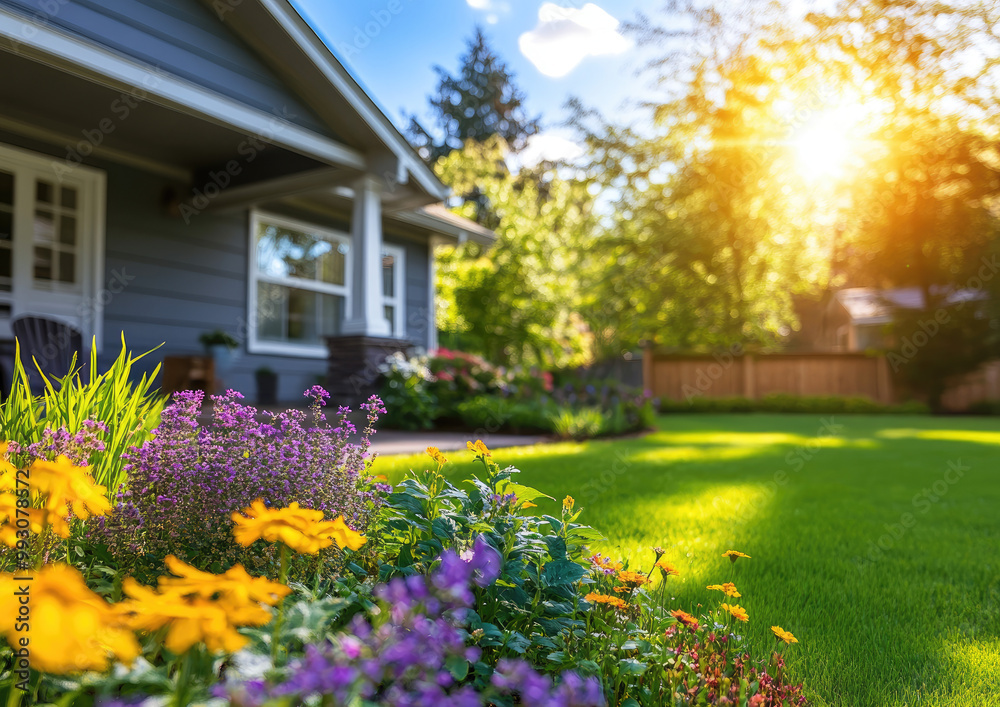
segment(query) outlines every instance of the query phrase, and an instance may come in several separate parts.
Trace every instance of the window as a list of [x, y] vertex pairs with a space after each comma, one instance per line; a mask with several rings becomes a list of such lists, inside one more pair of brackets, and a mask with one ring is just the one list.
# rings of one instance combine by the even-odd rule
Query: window
[[250, 293], [250, 334], [247, 347], [251, 352], [326, 357], [325, 337], [339, 335], [344, 318], [349, 314], [350, 249], [349, 236], [280, 217], [254, 213], [251, 224]]
[[0, 338], [11, 336], [10, 318], [32, 313], [62, 320], [80, 329], [86, 337], [100, 335], [102, 298], [94, 296], [103, 271], [103, 226], [104, 176], [100, 171], [79, 167], [71, 168], [63, 162], [49, 157], [0, 145]]
[[389, 323], [392, 336], [403, 339], [406, 335], [405, 326], [406, 321], [405, 312], [405, 252], [402, 247], [392, 246], [384, 246], [382, 250], [383, 278], [383, 301], [385, 316]]

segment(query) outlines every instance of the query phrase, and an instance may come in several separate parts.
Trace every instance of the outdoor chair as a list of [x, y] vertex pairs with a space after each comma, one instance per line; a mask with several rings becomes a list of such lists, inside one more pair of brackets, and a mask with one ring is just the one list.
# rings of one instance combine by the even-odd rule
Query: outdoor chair
[[84, 364], [82, 338], [80, 331], [63, 322], [36, 316], [24, 316], [12, 320], [12, 328], [15, 339], [20, 343], [21, 361], [29, 375], [33, 391], [40, 382], [35, 361], [46, 376], [64, 377], [69, 371], [75, 354], [77, 368]]

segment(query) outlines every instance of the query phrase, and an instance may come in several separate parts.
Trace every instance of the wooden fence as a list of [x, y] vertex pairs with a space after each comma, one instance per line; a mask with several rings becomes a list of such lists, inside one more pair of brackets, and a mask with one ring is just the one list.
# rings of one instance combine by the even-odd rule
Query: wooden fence
[[[643, 386], [656, 396], [674, 400], [688, 400], [696, 396], [761, 398], [771, 394], [785, 394], [797, 396], [863, 396], [885, 404], [901, 401], [886, 357], [857, 353], [810, 353], [747, 355], [718, 354], [714, 355], [682, 355], [654, 354], [648, 351], [643, 356]], [[945, 409], [958, 412], [981, 400], [1000, 400], [1000, 360], [985, 364], [977, 371], [951, 382], [942, 401]]]

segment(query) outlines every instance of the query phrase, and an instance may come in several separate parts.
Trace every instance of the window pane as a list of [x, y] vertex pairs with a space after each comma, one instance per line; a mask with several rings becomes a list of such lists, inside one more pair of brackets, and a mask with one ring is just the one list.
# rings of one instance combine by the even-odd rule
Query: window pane
[[258, 289], [256, 318], [257, 324], [257, 335], [259, 339], [270, 341], [283, 341], [285, 337], [285, 313], [287, 309], [287, 296], [288, 288], [267, 283], [258, 283]]
[[53, 192], [54, 190], [52, 184], [41, 180], [36, 181], [36, 201], [40, 203], [51, 204], [53, 203]]
[[59, 267], [58, 271], [59, 277], [59, 281], [65, 283], [74, 283], [76, 280], [75, 268], [76, 264], [75, 254], [71, 252], [59, 252]]
[[257, 334], [259, 340], [297, 344], [322, 345], [324, 337], [339, 334], [343, 317], [344, 301], [342, 297], [266, 283], [258, 283]]
[[34, 247], [34, 278], [37, 280], [52, 281], [53, 259], [53, 254], [51, 248], [39, 247]]
[[[10, 278], [12, 275], [12, 256], [10, 248], [0, 246], [0, 278]], [[9, 291], [9, 283], [6, 289]]]
[[320, 257], [321, 271], [321, 281], [331, 284], [340, 285], [345, 285], [346, 263], [346, 256], [347, 248], [342, 244], [338, 244], [336, 248], [332, 248]]
[[65, 208], [72, 209], [76, 209], [77, 201], [77, 192], [75, 188], [63, 187], [61, 191], [61, 205]]
[[39, 209], [40, 210], [36, 210], [34, 228], [34, 241], [40, 243], [51, 243], [55, 242], [55, 226], [53, 213]]
[[[343, 264], [338, 264], [338, 260], [342, 260], [343, 253], [339, 252], [337, 245], [316, 235], [302, 231], [281, 227], [273, 224], [261, 223], [258, 228], [257, 239], [257, 263], [259, 271], [265, 274], [282, 277], [293, 277], [314, 280], [319, 279], [341, 285], [343, 278]], [[330, 265], [320, 265], [327, 255], [333, 260]], [[326, 271], [329, 267], [329, 278]]]
[[14, 189], [14, 178], [12, 174], [6, 172], [0, 171], [0, 204], [13, 205]]
[[383, 293], [384, 297], [391, 298], [395, 296], [395, 280], [396, 264], [395, 257], [384, 250], [382, 254], [383, 280]]
[[13, 214], [9, 212], [0, 211], [0, 241], [8, 241], [12, 240], [13, 220]]
[[63, 215], [60, 216], [59, 239], [60, 242], [67, 245], [76, 245], [76, 218], [72, 216]]
[[390, 329], [392, 334], [396, 335], [400, 332], [396, 332], [395, 321], [395, 316], [394, 314], [395, 310], [393, 306], [384, 306], [384, 315], [390, 325]]

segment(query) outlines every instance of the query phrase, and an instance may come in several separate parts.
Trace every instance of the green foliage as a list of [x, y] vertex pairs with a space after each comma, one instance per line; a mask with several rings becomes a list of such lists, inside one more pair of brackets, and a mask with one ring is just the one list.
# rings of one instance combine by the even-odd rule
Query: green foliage
[[610, 426], [605, 419], [605, 415], [599, 408], [585, 407], [576, 410], [568, 408], [562, 408], [550, 416], [552, 428], [556, 435], [562, 439], [582, 440], [598, 436]]
[[442, 341], [500, 364], [537, 365], [547, 369], [584, 363], [590, 354], [575, 311], [581, 290], [576, 273], [586, 244], [592, 239], [597, 220], [589, 180], [563, 178], [554, 165], [544, 164], [512, 174], [506, 165], [510, 149], [495, 137], [482, 143], [470, 142], [436, 164], [437, 175], [457, 193], [482, 195], [458, 208], [458, 214], [474, 219], [480, 218], [484, 202], [493, 221], [486, 223], [497, 232], [497, 242], [488, 250], [474, 243], [439, 249], [437, 326], [442, 332]]
[[207, 348], [214, 346], [224, 346], [231, 350], [237, 347], [239, 343], [233, 336], [221, 329], [217, 329], [212, 331], [202, 333], [199, 337], [199, 342]]
[[490, 433], [501, 431], [516, 433], [552, 432], [551, 413], [556, 406], [553, 402], [545, 403], [538, 401], [526, 402], [504, 397], [482, 395], [460, 403], [457, 407], [457, 415], [469, 429], [483, 430]]
[[926, 414], [930, 411], [925, 404], [914, 401], [889, 405], [878, 403], [866, 397], [856, 396], [799, 396], [780, 394], [771, 394], [758, 399], [739, 397], [712, 397], [698, 396], [685, 401], [661, 399], [659, 403], [659, 411], [663, 413], [782, 413], [827, 414]]
[[71, 433], [79, 432], [87, 420], [102, 422], [108, 430], [103, 437], [106, 452], [94, 454], [90, 461], [95, 482], [107, 487], [109, 496], [113, 496], [123, 481], [124, 454], [150, 437], [152, 430], [157, 426], [164, 399], [153, 386], [160, 365], [149, 375], [144, 374], [134, 381], [132, 366], [151, 351], [134, 357], [127, 349], [123, 334], [120, 353], [107, 371], [99, 373], [96, 342], [92, 343], [89, 363], [84, 381], [74, 362], [68, 374], [59, 378], [47, 376], [38, 369], [45, 389], [37, 397], [31, 390], [28, 375], [21, 363], [20, 350], [18, 346], [10, 395], [0, 406], [0, 438], [26, 446], [41, 441], [45, 430], [65, 430]]

